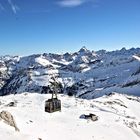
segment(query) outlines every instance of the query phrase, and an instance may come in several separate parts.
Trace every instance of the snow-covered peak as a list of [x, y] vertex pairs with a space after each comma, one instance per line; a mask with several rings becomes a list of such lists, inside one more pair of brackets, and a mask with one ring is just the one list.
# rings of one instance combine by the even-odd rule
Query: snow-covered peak
[[89, 50], [84, 46], [78, 51], [80, 54], [89, 53], [91, 51]]
[[79, 52], [83, 52], [88, 50], [84, 45], [79, 51]]
[[[104, 50], [96, 51], [98, 52], [91, 51], [83, 47], [79, 51], [74, 53], [56, 54], [49, 53], [49, 54], [43, 53], [45, 54], [36, 54], [24, 57], [12, 57], [6, 56], [0, 57], [0, 81], [1, 79], [0, 88], [0, 95], [25, 92], [25, 91], [32, 92], [47, 93], [50, 87], [50, 83], [48, 82], [51, 76], [47, 75], [56, 75], [56, 77], [60, 83], [60, 87], [59, 91], [68, 94], [70, 94], [85, 98], [95, 98], [114, 91], [122, 92], [128, 94], [140, 95], [139, 92], [140, 88], [139, 83], [140, 85], [140, 63], [135, 58], [139, 58], [140, 54], [140, 48], [132, 48], [127, 50], [124, 48], [120, 50], [108, 52]], [[100, 91], [96, 89], [101, 89]]]
[[42, 56], [35, 58], [35, 62], [36, 62], [43, 66], [51, 65], [52, 63], [46, 59]]

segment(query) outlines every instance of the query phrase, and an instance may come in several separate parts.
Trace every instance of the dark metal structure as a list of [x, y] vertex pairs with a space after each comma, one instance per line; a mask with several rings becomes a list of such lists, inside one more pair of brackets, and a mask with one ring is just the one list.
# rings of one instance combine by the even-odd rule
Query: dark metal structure
[[[55, 78], [52, 79], [55, 81], [50, 83], [53, 85], [53, 89], [52, 98], [47, 100], [46, 102], [45, 100], [45, 112], [47, 112], [52, 113], [57, 111], [61, 111], [61, 99], [60, 101], [57, 97], [57, 93], [56, 89], [58, 84], [55, 79]], [[55, 94], [55, 98], [54, 96]]]
[[51, 98], [53, 99], [47, 99], [49, 100], [45, 101], [45, 112], [47, 112], [52, 113], [57, 111], [61, 111], [61, 100], [60, 100], [56, 98]]

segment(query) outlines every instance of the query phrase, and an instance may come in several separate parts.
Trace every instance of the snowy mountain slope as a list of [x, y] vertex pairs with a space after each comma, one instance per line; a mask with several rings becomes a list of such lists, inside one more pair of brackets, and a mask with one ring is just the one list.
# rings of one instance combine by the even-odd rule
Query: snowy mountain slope
[[[7, 110], [13, 115], [18, 127], [20, 130], [20, 132], [16, 132], [12, 127], [6, 124], [2, 121], [0, 121], [0, 139], [9, 140], [39, 140], [39, 138], [42, 140], [54, 140], [58, 139], [65, 140], [110, 140], [140, 140], [140, 114], [138, 110], [140, 110], [140, 98], [138, 97], [131, 96], [115, 93], [108, 96], [104, 96], [97, 99], [92, 100], [80, 99], [72, 97], [65, 95], [59, 95], [59, 99], [61, 99], [62, 103], [62, 108], [61, 112], [57, 112], [50, 114], [44, 111], [44, 101], [52, 96], [48, 94], [41, 94], [21, 93], [23, 94], [12, 95], [0, 97], [0, 112], [3, 110]], [[82, 114], [88, 114], [91, 113], [98, 115], [98, 120], [94, 122], [90, 120], [81, 118]], [[7, 106], [11, 101], [15, 103], [15, 107], [11, 107]]]
[[42, 54], [38, 54], [24, 57], [20, 57], [16, 56], [17, 57], [6, 56], [0, 57], [0, 95], [14, 94], [18, 93], [27, 92], [33, 92], [46, 93], [51, 91], [51, 82], [50, 84], [51, 77], [55, 77], [59, 83], [59, 91], [60, 91], [66, 94], [73, 95], [84, 98], [94, 98], [99, 97], [105, 94], [109, 94], [111, 92], [118, 92], [140, 96], [140, 62], [133, 56], [140, 56], [140, 48], [134, 48], [127, 50], [123, 48], [119, 50], [108, 52], [104, 50], [96, 51], [98, 52], [91, 51], [83, 47], [78, 52], [72, 53], [66, 53], [62, 55], [56, 54], [48, 54], [46, 53]]

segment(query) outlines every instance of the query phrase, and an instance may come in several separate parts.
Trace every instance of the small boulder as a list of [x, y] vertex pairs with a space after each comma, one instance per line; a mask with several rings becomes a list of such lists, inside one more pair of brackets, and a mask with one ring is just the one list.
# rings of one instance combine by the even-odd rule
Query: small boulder
[[90, 113], [89, 115], [83, 114], [79, 117], [82, 119], [89, 119], [93, 121], [97, 121], [98, 120], [98, 116], [94, 114]]
[[11, 102], [9, 103], [5, 106], [12, 107], [16, 107], [16, 103], [15, 102]]
[[4, 120], [5, 123], [15, 128], [15, 131], [19, 131], [19, 130], [14, 119], [14, 118], [10, 112], [6, 111], [2, 111], [1, 113], [0, 111], [0, 120]]

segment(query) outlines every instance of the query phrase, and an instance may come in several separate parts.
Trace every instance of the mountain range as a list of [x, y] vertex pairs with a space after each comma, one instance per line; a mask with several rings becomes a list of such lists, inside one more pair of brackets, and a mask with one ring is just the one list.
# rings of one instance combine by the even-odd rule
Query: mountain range
[[135, 58], [140, 56], [140, 48], [134, 48], [128, 49], [122, 48], [121, 50], [111, 51], [102, 50], [96, 51], [89, 51], [86, 47], [82, 47], [78, 52], [72, 53], [56, 54], [48, 53], [40, 54], [36, 54], [28, 56], [10, 56], [8, 55], [4, 56], [0, 56], [0, 95], [18, 94], [19, 93], [28, 92], [35, 93], [33, 92], [42, 93], [50, 93], [54, 90], [52, 84], [57, 83], [56, 89], [58, 93], [62, 93], [82, 98], [91, 99], [99, 97], [105, 94], [109, 94], [115, 92], [133, 95], [140, 96], [140, 62]]

